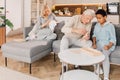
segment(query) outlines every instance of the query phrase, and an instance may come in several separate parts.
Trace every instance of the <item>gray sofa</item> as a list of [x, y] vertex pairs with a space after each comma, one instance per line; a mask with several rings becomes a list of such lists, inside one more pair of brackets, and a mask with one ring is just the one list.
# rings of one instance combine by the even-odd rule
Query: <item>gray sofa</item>
[[[21, 61], [28, 63], [29, 63], [30, 67], [29, 66], [30, 72], [31, 74], [31, 64], [37, 60], [42, 58], [43, 57], [47, 55], [52, 51], [54, 52], [54, 61], [56, 61], [56, 57], [55, 59], [56, 54], [58, 54], [60, 49], [60, 43], [61, 39], [64, 34], [61, 32], [61, 28], [64, 26], [65, 22], [63, 21], [59, 23], [58, 23], [56, 27], [55, 28], [55, 32], [57, 35], [57, 36], [56, 40], [44, 41], [31, 41], [23, 42], [19, 42], [11, 41], [13, 42], [8, 42], [2, 45], [1, 49], [4, 57], [5, 57], [5, 63], [7, 67], [7, 58], [11, 58], [16, 60]], [[110, 55], [110, 59], [111, 63], [118, 64], [120, 64], [120, 25], [115, 25], [116, 34], [117, 40], [117, 45], [115, 51]], [[26, 37], [29, 32], [33, 27], [25, 27], [23, 31], [23, 33], [24, 39]], [[92, 33], [95, 23], [93, 23], [92, 27], [91, 36], [92, 34]], [[74, 47], [76, 46], [72, 46], [70, 47]], [[43, 44], [46, 43], [45, 45]]]
[[[50, 41], [45, 40], [41, 41], [35, 40], [31, 41], [19, 42], [14, 41], [8, 42], [2, 45], [1, 49], [4, 57], [5, 57], [5, 64], [7, 67], [7, 58], [9, 58], [24, 62], [29, 63], [29, 73], [31, 73], [31, 64], [37, 60], [42, 58], [47, 55], [50, 54], [51, 50], [52, 50], [51, 47], [52, 49], [52, 44], [53, 40], [48, 40]], [[34, 27], [30, 26], [32, 27], [25, 27], [23, 30], [23, 32], [24, 38], [28, 36], [27, 35], [31, 29]]]
[[[116, 25], [114, 24], [116, 32], [117, 42], [116, 48], [115, 51], [114, 50], [110, 56], [110, 62], [113, 64], [120, 64], [120, 24]], [[61, 32], [61, 28], [64, 26], [64, 22], [62, 22], [57, 25], [59, 26], [56, 26], [55, 31], [56, 34], [58, 35], [56, 40], [53, 42], [52, 49], [54, 53], [54, 61], [56, 61], [56, 54], [58, 54], [60, 50], [60, 43], [61, 39], [64, 34]], [[97, 22], [93, 22], [92, 25], [91, 36], [93, 34], [93, 30], [96, 23]], [[73, 46], [72, 45], [72, 47], [73, 47]]]

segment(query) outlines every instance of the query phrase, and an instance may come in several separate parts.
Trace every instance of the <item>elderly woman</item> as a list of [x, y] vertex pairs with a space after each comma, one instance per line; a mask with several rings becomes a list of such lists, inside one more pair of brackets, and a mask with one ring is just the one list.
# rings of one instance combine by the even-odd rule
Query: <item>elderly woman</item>
[[28, 40], [46, 40], [55, 39], [56, 38], [56, 34], [54, 33], [52, 32], [54, 32], [54, 28], [56, 25], [56, 21], [57, 21], [54, 14], [51, 12], [50, 8], [46, 5], [44, 5], [41, 11], [41, 15], [38, 19], [37, 22], [31, 31], [28, 35], [29, 36], [25, 39]]

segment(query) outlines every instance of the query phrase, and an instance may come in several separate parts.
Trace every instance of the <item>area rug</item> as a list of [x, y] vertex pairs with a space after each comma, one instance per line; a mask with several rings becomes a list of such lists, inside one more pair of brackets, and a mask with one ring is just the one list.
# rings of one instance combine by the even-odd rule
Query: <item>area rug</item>
[[23, 73], [15, 71], [11, 69], [9, 69], [5, 67], [0, 67], [0, 80], [41, 80], [37, 78], [29, 75], [27, 75]]

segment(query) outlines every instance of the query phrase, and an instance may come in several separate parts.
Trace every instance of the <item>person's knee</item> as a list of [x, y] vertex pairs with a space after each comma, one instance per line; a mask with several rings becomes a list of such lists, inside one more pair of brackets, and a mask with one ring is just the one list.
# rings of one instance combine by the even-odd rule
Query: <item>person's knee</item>
[[60, 43], [60, 51], [62, 51], [68, 48], [69, 48], [69, 44], [70, 46], [68, 38], [65, 36], [64, 35]]
[[68, 42], [70, 40], [65, 36], [63, 36], [61, 40], [61, 44], [63, 42]]
[[57, 25], [56, 21], [53, 20], [49, 22], [49, 27], [53, 32], [56, 25]]

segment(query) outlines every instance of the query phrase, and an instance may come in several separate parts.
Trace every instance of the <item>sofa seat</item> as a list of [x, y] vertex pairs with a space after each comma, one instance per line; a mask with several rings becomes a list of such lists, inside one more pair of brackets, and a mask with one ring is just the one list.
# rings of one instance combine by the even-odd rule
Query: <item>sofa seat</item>
[[7, 44], [2, 45], [2, 49], [1, 47], [4, 56], [10, 58], [11, 58], [22, 61], [29, 63], [31, 63], [41, 58], [50, 52], [51, 48], [50, 44], [49, 46], [50, 42], [48, 41], [39, 41], [35, 40], [37, 41], [32, 41], [22, 42], [18, 42], [14, 41], [5, 43]]
[[[53, 46], [53, 52], [57, 54], [60, 52], [60, 46], [61, 40], [55, 40], [53, 43], [52, 48]], [[69, 47], [71, 48], [79, 48], [79, 46], [72, 45], [72, 46]]]
[[53, 43], [52, 48], [53, 46], [53, 52], [57, 54], [58, 52], [59, 54], [60, 48], [60, 44], [61, 40], [55, 40]]
[[[50, 40], [34, 40], [28, 41], [18, 42], [14, 41], [8, 42], [2, 45], [1, 49], [2, 51], [2, 53], [5, 58], [5, 66], [7, 66], [7, 58], [9, 58], [20, 61], [24, 62], [29, 63], [29, 73], [31, 73], [31, 64], [37, 60], [38, 60], [44, 57], [45, 56], [46, 56], [51, 53], [52, 48], [52, 44], [53, 40], [52, 39]], [[29, 27], [24, 27], [23, 30], [23, 38], [26, 39], [24, 38], [28, 37], [28, 33], [32, 30], [33, 26], [33, 25]]]
[[120, 64], [120, 46], [116, 46], [115, 50], [111, 53], [110, 58], [110, 62], [116, 64]]

